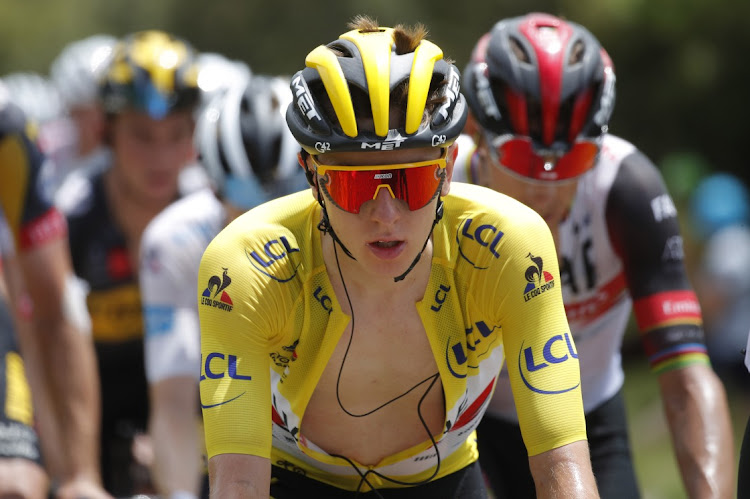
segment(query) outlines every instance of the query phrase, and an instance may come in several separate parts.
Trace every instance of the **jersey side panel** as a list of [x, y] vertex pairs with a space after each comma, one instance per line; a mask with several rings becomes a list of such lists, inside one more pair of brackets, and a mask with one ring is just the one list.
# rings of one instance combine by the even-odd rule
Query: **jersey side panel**
[[200, 260], [205, 249], [221, 228], [226, 216], [221, 204], [209, 189], [195, 193], [173, 203], [153, 220], [146, 229], [142, 238], [139, 282], [144, 318], [144, 349], [147, 380], [153, 383], [170, 377], [183, 376], [198, 378], [200, 369], [200, 333], [198, 319], [198, 306], [195, 298]]

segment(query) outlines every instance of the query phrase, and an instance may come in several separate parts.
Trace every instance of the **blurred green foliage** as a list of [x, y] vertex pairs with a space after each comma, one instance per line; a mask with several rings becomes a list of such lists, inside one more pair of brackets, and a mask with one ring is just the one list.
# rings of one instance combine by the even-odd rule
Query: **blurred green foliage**
[[530, 11], [545, 11], [584, 24], [597, 36], [613, 58], [617, 74], [617, 103], [610, 131], [634, 142], [659, 165], [664, 157], [685, 153], [701, 156], [713, 169], [732, 171], [750, 181], [742, 153], [745, 140], [748, 99], [743, 92], [750, 78], [745, 55], [750, 48], [750, 3], [745, 0], [527, 0], [523, 2], [476, 0], [347, 0], [274, 0], [1, 0], [5, 8], [0, 19], [0, 74], [24, 69], [46, 73], [50, 63], [66, 43], [100, 31], [118, 35], [153, 27], [168, 30], [189, 39], [199, 50], [218, 52], [248, 62], [255, 72], [290, 74], [302, 67], [305, 54], [317, 44], [329, 42], [346, 29], [346, 24], [355, 14], [369, 14], [385, 25], [423, 23], [430, 29], [432, 39], [463, 68], [478, 37], [502, 17], [520, 15]]

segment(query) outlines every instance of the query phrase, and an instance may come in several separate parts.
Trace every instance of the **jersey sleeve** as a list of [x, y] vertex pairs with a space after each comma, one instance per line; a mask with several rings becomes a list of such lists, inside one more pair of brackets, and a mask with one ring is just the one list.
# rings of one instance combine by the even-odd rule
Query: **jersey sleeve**
[[564, 311], [556, 251], [550, 231], [541, 217], [525, 207], [513, 216], [516, 222], [512, 231], [502, 237], [499, 253], [505, 256], [499, 278], [485, 284], [494, 288], [485, 294], [495, 297], [498, 308], [507, 367], [524, 442], [531, 456], [580, 440], [587, 440], [580, 385], [580, 371], [577, 353]]
[[684, 264], [683, 241], [680, 233], [677, 210], [656, 167], [641, 152], [635, 152], [624, 159], [615, 179], [606, 204], [606, 217], [610, 240], [623, 261], [628, 287], [634, 302], [634, 311], [643, 347], [653, 371], [658, 373], [696, 363], [708, 364], [699, 303], [687, 277]]
[[[262, 241], [269, 241], [280, 234], [289, 242], [296, 244], [294, 236], [281, 226], [246, 228], [244, 222], [252, 216], [252, 211], [231, 224], [214, 239], [205, 252], [201, 260], [197, 286], [201, 334], [201, 361], [200, 390], [208, 456], [226, 453], [249, 454], [269, 458], [272, 444], [270, 376], [272, 348], [277, 345], [288, 320], [293, 299], [289, 295], [289, 287], [276, 285], [253, 267], [253, 255], [269, 251]], [[269, 263], [268, 271], [273, 266], [282, 263]]]
[[186, 248], [170, 243], [174, 232], [185, 229], [181, 227], [172, 228], [161, 226], [157, 217], [144, 233], [142, 241], [139, 283], [144, 319], [144, 348], [146, 377], [150, 384], [169, 378], [183, 376], [198, 378], [200, 369], [200, 334], [195, 296], [195, 285], [201, 253], [192, 248]]
[[61, 213], [52, 206], [50, 201], [44, 198], [40, 175], [45, 158], [37, 146], [26, 132], [26, 122], [22, 112], [14, 105], [7, 103], [0, 111], [0, 206], [13, 236], [16, 248], [20, 250], [26, 250], [66, 236], [66, 223]]

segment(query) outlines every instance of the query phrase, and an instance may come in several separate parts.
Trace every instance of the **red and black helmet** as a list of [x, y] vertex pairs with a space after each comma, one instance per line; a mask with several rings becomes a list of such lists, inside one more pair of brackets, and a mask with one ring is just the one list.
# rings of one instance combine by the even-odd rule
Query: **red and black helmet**
[[497, 135], [513, 134], [529, 137], [536, 148], [566, 150], [578, 139], [595, 140], [606, 132], [615, 101], [615, 77], [611, 60], [594, 36], [583, 26], [546, 14], [532, 13], [527, 15], [500, 21], [478, 41], [465, 71], [462, 90], [475, 117], [484, 128]]

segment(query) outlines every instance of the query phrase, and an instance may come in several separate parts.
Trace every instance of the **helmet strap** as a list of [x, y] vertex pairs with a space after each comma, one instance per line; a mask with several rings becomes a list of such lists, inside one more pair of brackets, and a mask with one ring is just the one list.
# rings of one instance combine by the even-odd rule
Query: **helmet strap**
[[340, 239], [337, 235], [330, 223], [327, 211], [327, 208], [324, 201], [319, 187], [318, 186], [317, 193], [318, 202], [322, 209], [322, 219], [316, 227], [324, 234], [330, 234], [334, 241], [334, 245], [338, 244], [349, 258], [356, 261], [356, 259]]

